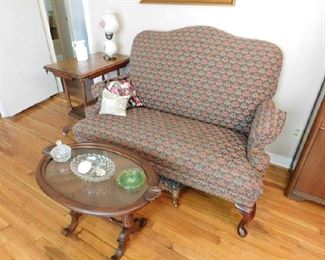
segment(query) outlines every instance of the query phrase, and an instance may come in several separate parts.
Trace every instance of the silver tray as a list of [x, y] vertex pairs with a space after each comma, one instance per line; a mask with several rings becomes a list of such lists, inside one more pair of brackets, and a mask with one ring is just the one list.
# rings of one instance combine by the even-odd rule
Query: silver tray
[[[73, 158], [70, 164], [70, 169], [71, 167], [72, 172], [80, 178], [87, 181], [94, 182], [99, 182], [104, 181], [112, 177], [115, 171], [115, 165], [113, 161], [107, 157], [103, 155], [97, 154], [93, 154], [90, 153], [86, 154], [78, 155], [77, 157]], [[86, 160], [89, 161], [93, 164], [91, 168], [87, 173], [83, 174], [79, 172], [78, 171], [78, 167], [81, 162]]]

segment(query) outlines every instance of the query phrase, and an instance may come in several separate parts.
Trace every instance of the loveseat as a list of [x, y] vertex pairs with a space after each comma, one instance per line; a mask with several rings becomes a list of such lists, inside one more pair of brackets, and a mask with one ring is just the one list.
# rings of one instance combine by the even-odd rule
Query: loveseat
[[204, 192], [221, 197], [234, 203], [242, 215], [237, 231], [240, 236], [246, 236], [246, 224], [254, 218], [256, 209], [256, 202], [263, 190], [263, 175], [269, 164], [269, 157], [265, 152], [265, 146], [274, 141], [279, 134], [285, 121], [286, 114], [276, 108], [272, 100], [277, 87], [282, 64], [282, 53], [278, 47], [269, 42], [237, 37], [212, 27], [202, 26], [194, 26], [166, 32], [144, 31], [137, 35], [133, 43], [130, 61], [130, 79], [144, 107], [128, 109], [126, 117], [99, 115], [100, 96], [105, 83], [96, 84], [92, 89], [93, 96], [99, 97], [98, 103], [86, 108], [86, 118], [74, 124], [73, 131], [78, 142], [92, 142], [111, 143], [134, 150], [152, 163], [156, 170], [157, 174]]

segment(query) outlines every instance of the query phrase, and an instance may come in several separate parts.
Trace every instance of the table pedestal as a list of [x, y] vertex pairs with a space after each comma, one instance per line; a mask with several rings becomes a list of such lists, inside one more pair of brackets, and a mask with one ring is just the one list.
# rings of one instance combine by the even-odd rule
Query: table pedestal
[[[147, 221], [145, 218], [135, 218], [131, 212], [127, 214], [123, 215], [121, 221], [111, 217], [108, 217], [109, 221], [110, 221], [123, 227], [117, 240], [118, 246], [114, 255], [109, 258], [112, 260], [117, 260], [121, 258], [125, 251], [127, 243], [130, 239], [130, 235], [134, 235], [138, 232], [146, 225]], [[62, 234], [66, 236], [70, 236], [75, 230], [78, 224], [79, 218], [83, 215], [75, 211], [71, 210], [70, 214], [71, 216], [71, 221], [70, 225], [62, 230]]]
[[117, 260], [121, 258], [121, 257], [124, 253], [126, 249], [126, 245], [130, 238], [131, 233], [132, 235], [136, 233], [142, 229], [146, 224], [147, 222], [145, 218], [139, 218], [141, 219], [135, 218], [134, 219], [133, 214], [127, 214], [122, 216], [122, 229], [120, 234], [117, 240], [118, 242], [118, 247], [115, 254], [109, 259], [113, 260]]

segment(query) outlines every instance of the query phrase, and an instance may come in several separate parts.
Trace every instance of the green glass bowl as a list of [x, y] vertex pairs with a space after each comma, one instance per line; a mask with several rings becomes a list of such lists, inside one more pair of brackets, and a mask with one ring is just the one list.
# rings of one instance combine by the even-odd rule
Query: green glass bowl
[[144, 184], [146, 179], [146, 175], [145, 174], [142, 170], [138, 169], [125, 169], [127, 170], [123, 170], [119, 176], [118, 176], [116, 182], [117, 180], [118, 185], [127, 190], [133, 190], [141, 188]]

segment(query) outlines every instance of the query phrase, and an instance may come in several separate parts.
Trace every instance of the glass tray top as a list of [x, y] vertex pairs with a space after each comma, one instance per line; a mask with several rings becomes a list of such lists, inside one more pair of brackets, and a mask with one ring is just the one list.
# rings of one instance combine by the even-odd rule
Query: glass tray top
[[[158, 180], [152, 168], [139, 158], [133, 159], [133, 154], [129, 155], [128, 151], [124, 152], [111, 150], [115, 146], [96, 144], [71, 144], [72, 150], [71, 159], [63, 163], [45, 158], [40, 169], [39, 175], [39, 179], [42, 179], [42, 186], [51, 191], [50, 196], [54, 192], [61, 198], [68, 201], [66, 205], [70, 203], [79, 203], [82, 207], [86, 206], [92, 208], [109, 208], [111, 212], [118, 211], [123, 207], [127, 207], [127, 205], [133, 205], [139, 203], [150, 186], [158, 186]], [[94, 154], [101, 155], [110, 159], [115, 164], [115, 169], [111, 177], [104, 181], [100, 181], [94, 182], [90, 181], [86, 181], [75, 174], [70, 167], [71, 162], [79, 156], [86, 154]], [[118, 184], [117, 179], [127, 169], [137, 169], [143, 172], [145, 176], [144, 184], [139, 189], [128, 190], [122, 187]]]

